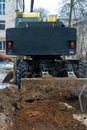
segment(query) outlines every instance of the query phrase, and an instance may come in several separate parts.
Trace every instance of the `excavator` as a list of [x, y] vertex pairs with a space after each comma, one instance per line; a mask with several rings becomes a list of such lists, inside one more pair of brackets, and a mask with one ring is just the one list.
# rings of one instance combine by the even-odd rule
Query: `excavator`
[[[34, 4], [34, 0], [31, 0], [31, 4], [30, 13], [26, 14], [25, 12], [17, 11], [16, 12], [16, 24], [15, 28], [10, 28], [6, 30], [6, 54], [9, 55], [16, 56], [16, 59], [14, 63], [14, 78], [15, 84], [17, 84], [20, 88], [24, 90], [24, 91], [28, 89], [28, 90], [33, 91], [32, 94], [33, 96], [33, 92], [36, 98], [41, 96], [41, 92], [44, 93], [52, 93], [53, 90], [58, 91], [61, 89], [65, 90], [65, 88], [68, 88], [73, 87], [75, 91], [77, 87], [78, 88], [83, 88], [84, 84], [86, 84], [87, 72], [87, 61], [84, 59], [75, 59], [73, 58], [69, 59], [65, 57], [68, 56], [74, 57], [72, 56], [76, 55], [77, 49], [77, 32], [75, 28], [67, 27], [59, 20], [58, 21], [57, 15], [49, 15], [46, 19], [46, 21], [43, 21], [43, 19], [40, 13], [34, 12], [33, 11]], [[82, 109], [82, 106], [81, 98], [83, 91], [83, 89], [81, 89], [80, 98], [80, 105]], [[44, 99], [45, 95], [43, 94]], [[24, 11], [24, 6], [23, 9]]]

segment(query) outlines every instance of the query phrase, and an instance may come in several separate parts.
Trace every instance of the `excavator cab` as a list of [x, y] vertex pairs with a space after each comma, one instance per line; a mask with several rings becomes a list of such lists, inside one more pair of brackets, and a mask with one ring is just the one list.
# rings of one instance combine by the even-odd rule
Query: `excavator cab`
[[29, 27], [29, 23], [32, 22], [41, 22], [42, 21], [42, 17], [40, 13], [34, 12], [27, 14], [19, 11], [17, 12], [16, 13], [16, 21], [15, 26], [20, 28], [25, 27]]

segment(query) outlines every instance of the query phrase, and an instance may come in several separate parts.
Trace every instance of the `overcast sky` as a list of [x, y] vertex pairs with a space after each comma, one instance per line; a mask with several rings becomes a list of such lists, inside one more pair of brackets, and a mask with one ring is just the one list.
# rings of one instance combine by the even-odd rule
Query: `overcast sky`
[[[46, 9], [52, 14], [56, 13], [57, 12], [57, 8], [60, 6], [59, 3], [61, 0], [33, 0], [35, 1], [34, 4], [34, 8], [38, 8], [41, 7]], [[31, 0], [25, 0], [26, 8], [26, 13], [28, 11], [29, 13], [30, 9], [30, 4]]]

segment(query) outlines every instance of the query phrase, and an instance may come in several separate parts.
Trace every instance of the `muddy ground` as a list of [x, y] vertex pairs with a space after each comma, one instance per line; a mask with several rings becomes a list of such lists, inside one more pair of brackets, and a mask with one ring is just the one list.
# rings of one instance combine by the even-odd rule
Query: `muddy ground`
[[[14, 86], [10, 84], [10, 87], [0, 90], [0, 130], [87, 130], [87, 126], [83, 124], [82, 120], [78, 121], [72, 117], [74, 116], [72, 115], [79, 114], [77, 115], [82, 114], [80, 110], [80, 106], [78, 98], [78, 96], [82, 88], [86, 82], [86, 80], [84, 81], [77, 81], [69, 79], [67, 81], [66, 79], [62, 80], [56, 80], [52, 78], [49, 80], [45, 80], [35, 79], [28, 81], [25, 83], [22, 82], [22, 88], [20, 89], [19, 90], [17, 86], [14, 87]], [[84, 117], [85, 122], [87, 118], [84, 115]], [[86, 111], [83, 113], [86, 115]]]

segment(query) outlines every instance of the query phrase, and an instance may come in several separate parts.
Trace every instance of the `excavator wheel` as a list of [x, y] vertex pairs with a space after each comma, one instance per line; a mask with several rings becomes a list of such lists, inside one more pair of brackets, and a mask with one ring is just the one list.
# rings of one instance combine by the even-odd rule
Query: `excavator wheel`
[[81, 59], [79, 62], [79, 66], [78, 77], [81, 78], [87, 78], [87, 61], [85, 59]]
[[25, 61], [21, 61], [18, 63], [16, 75], [17, 75], [17, 79], [16, 79], [17, 81], [17, 85], [20, 87], [21, 82], [21, 78], [26, 78], [27, 77], [28, 67], [28, 63]]

